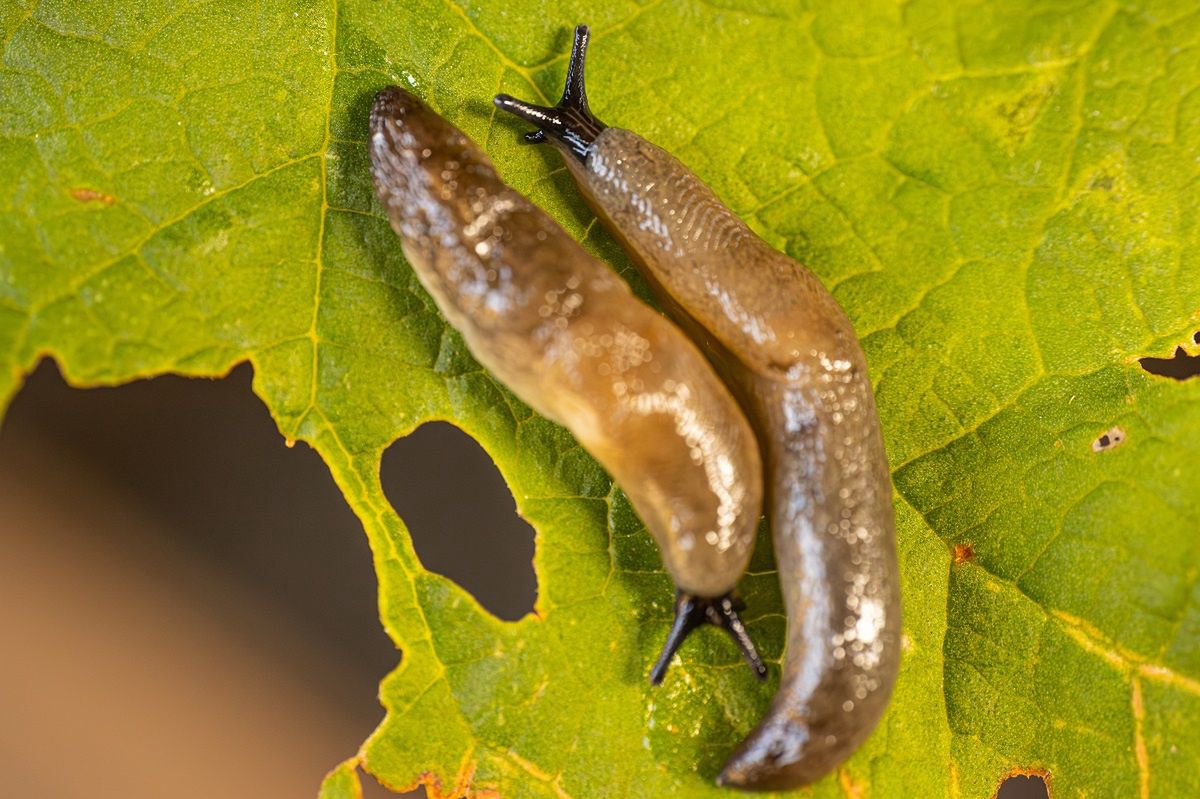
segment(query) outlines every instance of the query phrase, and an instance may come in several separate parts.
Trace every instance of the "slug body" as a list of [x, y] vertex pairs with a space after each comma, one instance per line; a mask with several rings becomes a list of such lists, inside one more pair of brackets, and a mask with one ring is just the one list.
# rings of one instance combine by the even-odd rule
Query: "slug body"
[[653, 676], [659, 681], [675, 649], [696, 625], [708, 621], [728, 631], [758, 674], [767, 673], [737, 615], [738, 606], [731, 594], [751, 555], [762, 498], [761, 460], [754, 433], [738, 405], [701, 353], [673, 324], [634, 297], [624, 282], [593, 257], [538, 208], [502, 182], [488, 157], [466, 136], [403, 89], [392, 87], [377, 94], [370, 120], [369, 154], [376, 191], [411, 265], [447, 320], [461, 333], [474, 357], [538, 412], [566, 427], [621, 485], [658, 544], [666, 568], [677, 586], [676, 622]]
[[796, 787], [815, 781], [849, 756], [873, 730], [889, 699], [899, 660], [900, 606], [891, 486], [880, 426], [863, 353], [846, 314], [810, 270], [768, 246], [675, 157], [630, 131], [606, 127], [590, 114], [583, 91], [583, 63], [588, 31], [578, 28], [565, 94], [558, 108], [539, 108], [500, 95], [495, 103], [540, 127], [528, 140], [554, 142], [584, 196], [632, 256], [671, 317], [704, 348], [754, 424], [765, 459], [768, 512], [789, 626], [780, 686], [765, 717], [728, 760], [718, 780], [723, 784], [762, 790]]

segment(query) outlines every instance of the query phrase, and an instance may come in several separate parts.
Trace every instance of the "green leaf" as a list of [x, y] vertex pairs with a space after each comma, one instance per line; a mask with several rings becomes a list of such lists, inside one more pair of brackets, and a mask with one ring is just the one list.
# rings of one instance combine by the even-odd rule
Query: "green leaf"
[[318, 799], [362, 799], [362, 788], [356, 771], [357, 759], [352, 759], [344, 762], [327, 774], [323, 782], [318, 795]]
[[[1057, 796], [1200, 795], [1200, 401], [1200, 382], [1150, 377], [1136, 358], [1168, 355], [1200, 328], [1200, 15], [1188, 0], [979, 3], [734, 0], [706, 3], [455, 4], [452, 0], [243, 2], [4, 0], [0, 19], [0, 398], [7, 402], [40, 357], [53, 356], [75, 385], [113, 384], [168, 372], [216, 377], [244, 360], [255, 367], [254, 387], [287, 439], [307, 441], [324, 459], [369, 536], [380, 581], [381, 619], [404, 656], [380, 689], [388, 717], [334, 780], [349, 780], [356, 762], [388, 784], [509, 797], [724, 796], [711, 782], [723, 758], [763, 711], [775, 684], [758, 687], [717, 632], [691, 641], [664, 687], [651, 690], [644, 677], [669, 623], [671, 589], [647, 536], [620, 491], [563, 430], [537, 417], [477, 366], [416, 282], [370, 193], [364, 145], [370, 96], [392, 82], [409, 86], [488, 149], [506, 177], [627, 276], [631, 266], [581, 203], [553, 152], [519, 145], [518, 126], [496, 117], [488, 101], [497, 90], [535, 99], [558, 94], [571, 24], [592, 23], [591, 104], [604, 121], [636, 130], [680, 156], [771, 242], [814, 268], [850, 313], [867, 349], [894, 471], [906, 617], [903, 667], [891, 708], [870, 742], [809, 795], [989, 797], [1008, 772], [1048, 773]], [[511, 624], [494, 619], [457, 585], [423, 569], [377, 478], [388, 443], [430, 419], [447, 419], [477, 438], [496, 461], [537, 533], [538, 613]], [[754, 635], [777, 663], [784, 624], [768, 546], [762, 545], [744, 585]], [[1092, 443], [1116, 426], [1122, 443], [1097, 450]]]

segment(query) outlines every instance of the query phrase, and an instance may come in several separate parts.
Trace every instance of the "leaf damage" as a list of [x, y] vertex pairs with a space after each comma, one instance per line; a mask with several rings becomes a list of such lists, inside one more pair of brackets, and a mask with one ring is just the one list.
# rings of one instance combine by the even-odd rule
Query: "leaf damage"
[[[1165, 377], [1182, 382], [1200, 376], [1200, 353], [1193, 355], [1189, 354], [1183, 346], [1179, 344], [1170, 358], [1164, 358], [1147, 356], [1138, 359], [1139, 364], [1147, 373], [1158, 376]], [[1200, 332], [1195, 335], [1200, 338]]]
[[1122, 427], [1118, 425], [1114, 425], [1095, 439], [1092, 444], [1092, 451], [1097, 453], [1110, 450], [1125, 442], [1126, 434]]
[[1053, 799], [1054, 795], [1052, 788], [1051, 775], [1048, 770], [1039, 768], [1015, 767], [1006, 772], [996, 790], [993, 799]]
[[98, 190], [81, 187], [77, 187], [70, 190], [70, 196], [74, 199], [82, 203], [93, 202], [97, 202], [107, 206], [111, 206], [116, 202], [116, 198], [110, 194]]

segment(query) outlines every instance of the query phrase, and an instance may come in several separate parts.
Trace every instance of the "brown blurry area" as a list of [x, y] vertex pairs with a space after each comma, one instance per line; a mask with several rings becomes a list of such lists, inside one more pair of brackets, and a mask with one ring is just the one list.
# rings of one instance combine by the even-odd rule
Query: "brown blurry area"
[[417, 553], [425, 568], [455, 580], [498, 618], [514, 621], [533, 611], [536, 598], [536, 580], [533, 567], [534, 530], [518, 516], [512, 493], [485, 451], [463, 431], [445, 422], [427, 423], [387, 448], [381, 461], [381, 480], [386, 496], [408, 525]]
[[364, 534], [317, 455], [301, 444], [288, 450], [261, 402], [252, 396], [247, 366], [220, 382], [163, 378], [114, 389], [80, 391], [66, 388], [52, 364], [42, 363], [16, 398], [0, 431], [0, 769], [5, 797], [65, 799], [73, 797], [312, 797], [325, 771], [352, 754], [383, 716], [376, 697], [378, 680], [400, 660], [377, 620], [374, 573]]

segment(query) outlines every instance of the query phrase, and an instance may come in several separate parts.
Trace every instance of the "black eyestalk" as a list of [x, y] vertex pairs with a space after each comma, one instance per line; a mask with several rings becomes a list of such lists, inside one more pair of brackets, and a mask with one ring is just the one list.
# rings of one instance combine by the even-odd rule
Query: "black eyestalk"
[[495, 95], [494, 103], [497, 107], [535, 125], [539, 129], [524, 135], [527, 143], [544, 143], [548, 135], [559, 141], [581, 161], [585, 161], [597, 136], [606, 126], [591, 113], [586, 96], [584, 77], [586, 50], [590, 35], [587, 25], [578, 25], [575, 29], [574, 40], [564, 90], [559, 104], [552, 108], [524, 102], [506, 94]]
[[675, 619], [662, 652], [650, 673], [651, 685], [659, 685], [663, 680], [670, 661], [689, 634], [706, 622], [724, 629], [737, 645], [753, 671], [760, 681], [766, 679], [767, 669], [760, 657], [753, 642], [738, 615], [738, 611], [744, 609], [744, 605], [729, 594], [715, 598], [702, 598], [683, 591], [677, 591], [675, 606]]

